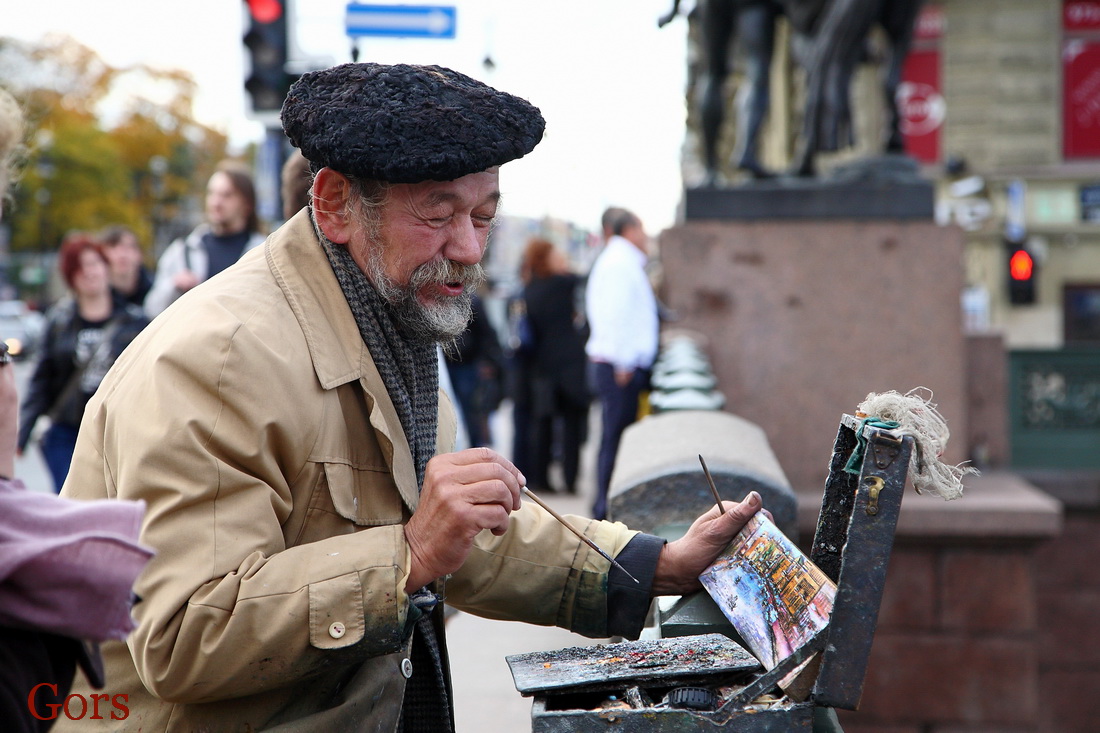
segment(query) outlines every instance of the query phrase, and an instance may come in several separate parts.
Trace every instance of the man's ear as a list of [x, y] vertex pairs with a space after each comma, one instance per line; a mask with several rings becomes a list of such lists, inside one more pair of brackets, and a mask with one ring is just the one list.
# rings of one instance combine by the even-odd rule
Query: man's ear
[[320, 229], [331, 242], [338, 244], [345, 244], [350, 241], [353, 225], [348, 213], [348, 200], [351, 195], [351, 183], [343, 174], [325, 166], [316, 174], [312, 189], [312, 200], [315, 219]]

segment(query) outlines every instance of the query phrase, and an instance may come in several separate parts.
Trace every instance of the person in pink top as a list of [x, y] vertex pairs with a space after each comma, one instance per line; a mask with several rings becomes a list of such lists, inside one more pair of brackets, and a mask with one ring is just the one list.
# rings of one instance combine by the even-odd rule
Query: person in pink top
[[[131, 611], [133, 583], [153, 552], [137, 543], [145, 504], [134, 501], [74, 501], [49, 493], [29, 491], [14, 475], [17, 434], [18, 398], [13, 370], [6, 346], [0, 342], [0, 721], [4, 731], [16, 733], [48, 730], [62, 713], [78, 664], [93, 686], [104, 687], [103, 670], [95, 642], [125, 638], [134, 626]], [[0, 89], [0, 200], [8, 188], [10, 163], [23, 137], [23, 115], [15, 99]], [[101, 709], [103, 715], [120, 709], [107, 702]]]

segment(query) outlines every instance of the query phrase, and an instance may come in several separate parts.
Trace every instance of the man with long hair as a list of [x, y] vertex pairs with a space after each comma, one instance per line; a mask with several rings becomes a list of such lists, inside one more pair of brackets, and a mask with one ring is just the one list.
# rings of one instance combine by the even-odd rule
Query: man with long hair
[[154, 283], [144, 302], [145, 311], [150, 318], [159, 314], [184, 293], [232, 265], [246, 252], [260, 245], [264, 241], [256, 211], [256, 194], [252, 177], [245, 167], [233, 161], [223, 161], [208, 180], [205, 199], [205, 221], [185, 237], [174, 241], [164, 252], [158, 261]]

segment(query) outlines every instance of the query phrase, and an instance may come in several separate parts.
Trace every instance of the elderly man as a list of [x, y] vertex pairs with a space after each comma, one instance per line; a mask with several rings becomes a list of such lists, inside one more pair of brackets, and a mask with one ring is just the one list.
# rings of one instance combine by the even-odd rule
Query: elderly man
[[[524, 477], [509, 461], [485, 447], [448, 454], [455, 430], [454, 412], [438, 390], [436, 343], [461, 333], [499, 198], [497, 166], [528, 153], [542, 137], [543, 119], [533, 105], [445, 68], [351, 64], [306, 74], [293, 86], [282, 111], [284, 130], [315, 170], [310, 204], [224, 275], [192, 290], [157, 318], [118, 363], [86, 412], [67, 495], [144, 499], [149, 507], [141, 538], [158, 553], [137, 584], [136, 629], [127, 642], [104, 647], [110, 693], [127, 695], [127, 730], [204, 730], [449, 731], [454, 726], [442, 622], [442, 600], [475, 614], [569, 628], [594, 637], [639, 634], [650, 595], [697, 589], [697, 576], [759, 506], [758, 496], [701, 517], [684, 538], [669, 545], [616, 524], [576, 518], [572, 521], [642, 582], [635, 583], [577, 540], [538, 506], [520, 503]], [[86, 719], [61, 725], [62, 730], [116, 729], [118, 721]]]

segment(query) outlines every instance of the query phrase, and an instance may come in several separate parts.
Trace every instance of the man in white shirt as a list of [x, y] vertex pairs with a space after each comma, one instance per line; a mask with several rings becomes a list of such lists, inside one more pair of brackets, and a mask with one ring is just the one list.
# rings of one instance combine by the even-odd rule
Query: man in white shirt
[[658, 312], [656, 299], [646, 273], [648, 239], [641, 221], [634, 213], [621, 209], [615, 211], [609, 210], [611, 236], [590, 272], [586, 293], [586, 313], [590, 329], [586, 352], [593, 365], [596, 390], [601, 402], [602, 431], [597, 466], [597, 495], [592, 510], [594, 518], [604, 519], [607, 511], [607, 495], [621, 434], [636, 418], [640, 393], [648, 387], [651, 368], [656, 357], [658, 345]]

